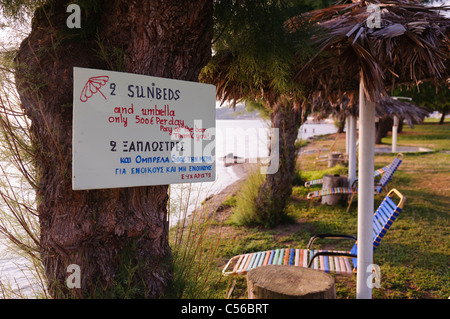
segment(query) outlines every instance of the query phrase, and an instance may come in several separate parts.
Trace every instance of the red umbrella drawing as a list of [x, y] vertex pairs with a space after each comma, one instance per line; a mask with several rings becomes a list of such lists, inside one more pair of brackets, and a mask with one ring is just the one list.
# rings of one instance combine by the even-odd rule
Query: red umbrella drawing
[[98, 92], [106, 99], [104, 95], [100, 90], [100, 88], [106, 84], [108, 82], [109, 78], [108, 76], [96, 76], [98, 77], [93, 77], [89, 78], [81, 93], [80, 100], [83, 102], [85, 102], [90, 98], [96, 93]]

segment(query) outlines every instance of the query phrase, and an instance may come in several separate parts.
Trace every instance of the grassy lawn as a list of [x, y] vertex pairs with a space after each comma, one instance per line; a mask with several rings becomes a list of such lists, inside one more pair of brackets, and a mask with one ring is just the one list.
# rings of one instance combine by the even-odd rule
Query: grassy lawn
[[[426, 299], [447, 299], [450, 295], [450, 123], [442, 125], [427, 123], [411, 129], [406, 126], [398, 138], [398, 146], [422, 146], [434, 149], [432, 153], [407, 153], [402, 164], [394, 176], [389, 187], [396, 188], [407, 197], [406, 204], [402, 213], [374, 253], [374, 263], [381, 267], [381, 288], [373, 288], [373, 299]], [[238, 254], [275, 248], [305, 248], [311, 236], [320, 233], [339, 233], [356, 235], [357, 225], [357, 204], [353, 203], [349, 213], [344, 205], [326, 206], [315, 203], [309, 210], [309, 204], [305, 198], [309, 190], [302, 186], [301, 181], [319, 177], [325, 173], [345, 173], [346, 167], [326, 168], [326, 162], [314, 166], [314, 154], [299, 156], [298, 163], [298, 185], [294, 187], [291, 201], [288, 210], [294, 222], [269, 229], [236, 226], [230, 217], [235, 201], [232, 197], [227, 199], [216, 213], [215, 217], [201, 233], [202, 243], [198, 245], [202, 256], [215, 256], [209, 268], [193, 279], [184, 278], [186, 286], [194, 287], [188, 291], [202, 290], [194, 294], [186, 294], [182, 297], [224, 298], [235, 278], [222, 277], [220, 271], [229, 258]], [[336, 278], [337, 299], [356, 298], [356, 276], [332, 275]], [[245, 277], [237, 278], [231, 298], [247, 298]], [[304, 147], [308, 149], [320, 148], [333, 142], [337, 135], [333, 135], [316, 140]], [[383, 167], [392, 161], [394, 154], [378, 154], [375, 158], [376, 168]], [[336, 145], [337, 149], [345, 150], [345, 134], [340, 134]], [[335, 241], [336, 246], [345, 250], [349, 243]], [[383, 196], [375, 196], [375, 204], [377, 207]], [[392, 138], [386, 137], [382, 142], [389, 145]]]
[[[407, 146], [420, 146], [430, 148], [436, 151], [446, 150], [450, 150], [450, 123], [446, 122], [442, 126], [435, 122], [427, 122], [426, 120], [425, 124], [420, 125], [413, 129], [406, 125], [405, 124], [404, 128], [402, 132], [398, 137], [398, 145]], [[382, 143], [391, 145], [392, 141], [390, 134], [388, 137], [382, 139]]]

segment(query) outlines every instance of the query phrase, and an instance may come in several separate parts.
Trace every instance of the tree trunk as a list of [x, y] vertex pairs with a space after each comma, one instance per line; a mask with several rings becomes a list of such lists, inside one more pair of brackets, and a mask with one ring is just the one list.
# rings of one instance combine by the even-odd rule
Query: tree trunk
[[445, 120], [445, 118], [447, 114], [449, 111], [449, 107], [445, 107], [442, 109], [442, 113], [440, 114], [442, 114], [440, 119], [439, 124], [443, 124]]
[[[323, 176], [323, 180], [322, 189], [325, 190], [334, 188], [339, 187], [348, 187], [348, 180], [347, 176], [335, 175], [331, 175], [327, 174]], [[321, 200], [321, 204], [332, 205], [336, 205], [340, 202], [347, 198], [347, 195], [339, 194], [335, 194], [337, 195], [332, 195], [322, 196]]]
[[403, 126], [404, 122], [403, 124], [404, 119], [403, 118], [399, 118], [399, 121], [397, 130], [397, 134], [403, 133], [402, 132]]
[[382, 142], [382, 138], [387, 136], [388, 132], [392, 129], [392, 125], [393, 121], [390, 119], [386, 118], [384, 119], [380, 119], [378, 123], [376, 123], [376, 133], [375, 144], [381, 144]]
[[335, 119], [336, 123], [335, 121], [337, 128], [337, 133], [344, 133], [345, 125], [345, 118], [341, 119], [340, 118], [337, 118]]
[[[56, 298], [69, 297], [88, 298], [105, 297], [111, 298], [134, 297], [158, 298], [165, 292], [172, 279], [171, 255], [168, 240], [167, 203], [167, 185], [82, 191], [73, 191], [71, 186], [73, 66], [102, 69], [108, 69], [198, 82], [198, 74], [211, 55], [212, 17], [212, 0], [190, 1], [161, 0], [157, 1], [95, 1], [82, 7], [82, 28], [70, 30], [66, 25], [66, 0], [55, 0], [52, 5], [38, 9], [34, 16], [31, 34], [22, 43], [16, 58], [17, 66], [16, 80], [24, 110], [31, 121], [31, 136], [36, 152], [34, 160], [39, 183], [36, 190], [41, 234], [41, 255], [51, 295]], [[68, 289], [65, 282], [69, 275], [67, 268], [71, 263], [80, 266], [81, 288]]]
[[[265, 215], [263, 219], [266, 225], [270, 227], [276, 225], [281, 221], [284, 214], [284, 209], [292, 192], [292, 183], [294, 179], [296, 160], [296, 151], [295, 144], [301, 122], [302, 108], [297, 102], [293, 104], [284, 98], [280, 98], [275, 104], [271, 116], [271, 127], [279, 129], [279, 141], [278, 146], [279, 156], [278, 160], [279, 166], [278, 170], [273, 174], [267, 174], [266, 178], [259, 191], [258, 199], [256, 205], [261, 214]], [[271, 162], [268, 166], [273, 166]]]

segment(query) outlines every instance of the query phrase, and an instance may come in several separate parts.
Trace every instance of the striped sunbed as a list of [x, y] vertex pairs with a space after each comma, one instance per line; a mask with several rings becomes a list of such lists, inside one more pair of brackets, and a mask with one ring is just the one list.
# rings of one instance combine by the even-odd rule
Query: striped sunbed
[[[400, 152], [394, 159], [392, 163], [389, 165], [379, 169], [374, 172], [374, 177], [382, 175], [380, 180], [375, 187], [375, 191], [380, 194], [383, 190], [387, 191], [386, 186], [391, 181], [392, 177], [402, 162], [404, 157]], [[313, 200], [312, 199], [324, 196], [342, 194], [348, 194], [353, 195], [357, 194], [358, 189], [355, 187], [336, 187], [336, 188], [317, 190], [318, 191], [309, 192], [307, 195], [307, 199]], [[305, 183], [305, 187], [309, 187], [313, 185], [318, 185], [323, 183], [323, 179], [317, 179]], [[351, 204], [352, 197], [350, 201]]]
[[[322, 185], [323, 183], [323, 178], [321, 179], [317, 179], [305, 182], [305, 187], [309, 187], [317, 185]], [[381, 175], [388, 170], [390, 165], [381, 168], [374, 171], [374, 177], [377, 177]]]
[[315, 164], [319, 163], [317, 162], [327, 161], [329, 156], [328, 154], [321, 155], [322, 151], [327, 151], [330, 153], [334, 151], [338, 138], [337, 136], [334, 141], [328, 149], [320, 149], [319, 152], [318, 156], [316, 156], [316, 161], [313, 163]]
[[[243, 275], [254, 268], [267, 265], [290, 265], [298, 267], [307, 267], [315, 254], [321, 252], [328, 252], [323, 250], [300, 249], [288, 248], [284, 248], [278, 249], [240, 255], [232, 258], [226, 266], [223, 273], [225, 276], [230, 275]], [[317, 269], [327, 272], [333, 272], [347, 274], [353, 273], [354, 269], [351, 258], [347, 257], [333, 256], [326, 256], [320, 255], [319, 258], [315, 258], [311, 263], [310, 268]], [[341, 251], [341, 253], [347, 253], [349, 252]], [[231, 271], [226, 271], [230, 267]]]
[[319, 190], [307, 193], [307, 199], [312, 199], [312, 198], [325, 196], [337, 194], [357, 194], [358, 190], [357, 188], [341, 187], [336, 187], [331, 189]]
[[[306, 249], [292, 248], [285, 248], [275, 249], [259, 252], [254, 252], [235, 256], [229, 260], [223, 270], [223, 275], [227, 276], [232, 275], [243, 275], [254, 268], [267, 265], [289, 265], [297, 267], [307, 267], [327, 272], [331, 272], [343, 274], [350, 274], [356, 272], [357, 260], [357, 252], [356, 237], [347, 235], [317, 235], [312, 237]], [[386, 196], [373, 215], [373, 249], [379, 246], [383, 238], [401, 212], [406, 199], [398, 190], [392, 189]], [[317, 250], [312, 249], [313, 242], [320, 238], [344, 238], [356, 241], [351, 250], [347, 251]], [[391, 199], [395, 194], [398, 199], [397, 204]]]
[[395, 157], [395, 158], [386, 171], [382, 176], [379, 182], [379, 185], [376, 186], [376, 191], [379, 193], [383, 192], [382, 191], [391, 180], [394, 174], [403, 161], [404, 155], [400, 153]]

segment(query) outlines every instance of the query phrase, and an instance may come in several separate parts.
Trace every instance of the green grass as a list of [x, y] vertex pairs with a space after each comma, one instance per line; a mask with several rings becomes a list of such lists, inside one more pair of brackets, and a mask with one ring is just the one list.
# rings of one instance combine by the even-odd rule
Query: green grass
[[[399, 145], [411, 145], [433, 147], [434, 151], [430, 153], [407, 153], [402, 164], [395, 174], [389, 186], [397, 189], [407, 197], [406, 204], [402, 213], [374, 253], [374, 262], [381, 267], [381, 288], [373, 288], [373, 299], [447, 299], [450, 295], [450, 164], [450, 154], [444, 151], [450, 150], [450, 122], [443, 125], [433, 124], [417, 125], [414, 130], [407, 128], [398, 137]], [[225, 211], [221, 218], [226, 218], [223, 223], [213, 223], [203, 237], [203, 247], [215, 247], [213, 264], [211, 268], [211, 279], [204, 287], [208, 298], [225, 298], [234, 280], [236, 281], [231, 298], [247, 298], [246, 277], [230, 278], [221, 276], [221, 271], [229, 258], [238, 254], [284, 247], [305, 247], [312, 235], [320, 233], [340, 233], [356, 235], [357, 225], [357, 206], [355, 202], [347, 214], [345, 206], [322, 206], [316, 202], [309, 210], [309, 204], [305, 199], [308, 190], [300, 182], [293, 189], [292, 199], [287, 209], [289, 214], [295, 222], [271, 228], [238, 226], [230, 222], [231, 208], [237, 204], [237, 197], [228, 197], [224, 203]], [[301, 171], [298, 175], [299, 180], [319, 178], [324, 174], [345, 173], [342, 167], [333, 168], [335, 171], [323, 167], [314, 167], [312, 160], [314, 154], [300, 157], [298, 164]], [[333, 275], [336, 281], [337, 299], [356, 298], [356, 276]], [[343, 249], [351, 248], [352, 243], [338, 240], [330, 242], [318, 242], [321, 247]], [[376, 168], [385, 166], [393, 160], [393, 154], [380, 154], [375, 157]], [[382, 196], [375, 196], [375, 207], [379, 204]], [[212, 244], [217, 241], [218, 230], [221, 236], [216, 247]], [[338, 146], [342, 147], [343, 136], [339, 141]], [[384, 142], [389, 142], [389, 136]], [[210, 254], [205, 249], [204, 254]]]
[[236, 202], [233, 208], [233, 213], [230, 218], [230, 222], [237, 225], [242, 225], [247, 226], [264, 224], [263, 216], [260, 215], [256, 203], [259, 193], [260, 187], [264, 181], [264, 175], [260, 174], [259, 170], [255, 169], [249, 173], [246, 183], [242, 186], [240, 192], [236, 195], [235, 200]]
[[[450, 123], [448, 122], [441, 125], [440, 124], [431, 122], [420, 125], [413, 129], [405, 125], [401, 134], [398, 134], [397, 145], [402, 146], [413, 146], [430, 148], [434, 151], [450, 150]], [[382, 139], [382, 143], [392, 145], [392, 136], [390, 135]]]

